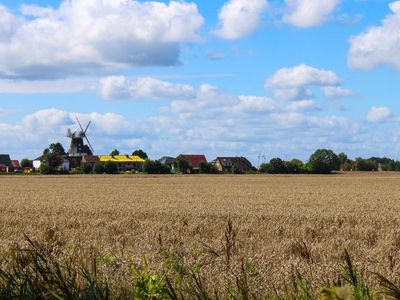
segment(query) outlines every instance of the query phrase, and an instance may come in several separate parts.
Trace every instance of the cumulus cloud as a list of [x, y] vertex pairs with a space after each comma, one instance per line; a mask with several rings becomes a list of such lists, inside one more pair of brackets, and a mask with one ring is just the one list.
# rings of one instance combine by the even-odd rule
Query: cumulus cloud
[[317, 85], [321, 86], [326, 85], [336, 85], [340, 83], [340, 79], [333, 71], [327, 70], [319, 69], [303, 64], [290, 68], [283, 68], [279, 70], [274, 74], [267, 79], [266, 83], [266, 87], [271, 89], [288, 88], [297, 88], [302, 86], [311, 85]]
[[99, 94], [106, 99], [132, 99], [136, 100], [143, 99], [173, 99], [190, 98], [195, 95], [195, 90], [191, 85], [175, 84], [148, 77], [142, 77], [134, 79], [130, 79], [123, 76], [110, 76], [100, 80], [100, 90]]
[[350, 89], [345, 88], [338, 86], [324, 86], [326, 87], [321, 87], [321, 90], [326, 97], [331, 98], [351, 97], [354, 96], [354, 92]]
[[315, 96], [313, 88], [318, 87], [325, 97], [332, 98], [336, 98], [353, 96], [353, 92], [349, 89], [341, 87], [342, 81], [336, 73], [330, 70], [319, 69], [314, 67], [303, 64], [289, 68], [284, 68], [280, 69], [266, 79], [265, 88], [269, 91], [271, 91], [275, 99], [286, 101], [311, 101]]
[[[331, 148], [339, 142], [351, 144], [360, 132], [360, 126], [354, 121], [334, 116], [316, 116], [311, 108], [315, 105], [311, 102], [293, 102], [293, 107], [288, 108], [269, 98], [257, 96], [236, 96], [222, 91], [212, 86], [204, 85], [197, 91], [198, 95], [194, 99], [171, 102], [169, 110], [154, 116], [129, 118], [117, 113], [77, 113], [54, 109], [40, 110], [24, 117], [21, 121], [14, 124], [0, 122], [0, 148], [20, 158], [27, 156], [33, 158], [39, 155], [50, 142], [61, 141], [67, 149], [69, 142], [65, 135], [68, 128], [74, 130], [78, 128], [75, 119], [76, 114], [82, 123], [93, 122], [87, 134], [97, 154], [108, 153], [116, 147], [123, 153], [128, 153], [137, 147], [144, 148], [154, 159], [166, 155], [176, 155], [182, 152], [196, 152], [205, 153], [211, 159], [217, 155], [245, 155], [254, 160], [260, 151], [267, 151], [271, 156], [284, 154], [306, 157], [315, 149], [322, 146]], [[221, 99], [220, 103], [214, 99]]]
[[287, 7], [288, 12], [283, 16], [283, 21], [288, 24], [298, 27], [306, 28], [320, 25], [326, 22], [331, 14], [332, 14], [339, 4], [341, 0], [326, 0], [322, 1], [310, 0], [285, 0]]
[[[29, 114], [16, 123], [0, 122], [0, 147], [3, 151], [13, 153], [18, 159], [27, 156], [33, 158], [38, 156], [49, 143], [60, 140], [67, 149], [70, 141], [65, 136], [68, 128], [77, 129], [74, 116], [78, 116], [82, 123], [92, 122], [88, 135], [96, 154], [108, 153], [116, 147], [123, 153], [128, 153], [137, 147], [144, 148], [154, 159], [166, 155], [176, 155], [183, 152], [204, 153], [211, 159], [218, 155], [244, 155], [254, 160], [259, 153], [268, 153], [271, 157], [284, 154], [304, 158], [317, 148], [324, 147], [336, 149], [339, 144], [344, 145], [339, 151], [346, 151], [345, 145], [352, 145], [362, 137], [363, 126], [356, 121], [333, 115], [319, 114], [320, 106], [310, 93], [304, 92], [300, 97], [287, 102], [274, 97], [250, 95], [236, 95], [209, 84], [203, 84], [198, 87], [161, 81], [154, 78], [128, 78], [123, 76], [105, 77], [99, 92], [110, 98], [123, 98], [127, 97], [131, 99], [156, 98], [171, 99], [163, 103], [164, 109], [151, 116], [133, 115], [128, 117], [117, 113], [100, 113], [95, 111], [88, 113], [79, 113], [55, 109], [40, 110]], [[304, 85], [316, 85], [318, 89], [326, 84], [340, 83], [338, 76], [332, 72], [308, 67], [311, 73], [318, 73], [319, 79], [305, 72], [305, 78], [295, 80], [285, 72], [281, 72], [291, 83], [288, 89], [304, 88]], [[271, 75], [273, 86], [283, 90], [284, 86], [278, 79], [278, 73]]]
[[224, 5], [219, 13], [219, 28], [214, 32], [220, 37], [224, 39], [238, 39], [246, 36], [252, 33], [259, 26], [263, 12], [270, 6], [266, 0], [230, 0], [224, 4]]
[[375, 107], [375, 106], [371, 108], [367, 115], [367, 118], [368, 122], [375, 123], [384, 122], [390, 120], [393, 116], [393, 114], [391, 110], [387, 107]]
[[295, 101], [291, 103], [287, 106], [289, 110], [300, 111], [314, 111], [318, 110], [318, 106], [316, 102], [312, 100], [301, 100], [299, 101]]
[[366, 69], [370, 69], [378, 65], [385, 64], [390, 65], [400, 71], [400, 1], [395, 1], [390, 4], [391, 13], [383, 19], [380, 26], [374, 26], [369, 28], [364, 32], [359, 35], [355, 36], [350, 39], [350, 49], [348, 55], [348, 63], [352, 68]]
[[22, 11], [25, 15], [21, 17], [11, 14], [4, 6], [0, 6], [0, 77], [7, 78], [44, 79], [64, 78], [73, 75], [97, 75], [101, 73], [108, 73], [136, 66], [154, 66], [175, 65], [179, 63], [180, 46], [184, 43], [197, 42], [199, 38], [197, 33], [203, 23], [203, 18], [199, 13], [196, 4], [177, 1], [172, 1], [168, 4], [160, 2], [142, 2], [131, 0], [119, 1], [97, 0], [64, 0], [57, 9], [44, 8], [37, 6], [23, 6]]

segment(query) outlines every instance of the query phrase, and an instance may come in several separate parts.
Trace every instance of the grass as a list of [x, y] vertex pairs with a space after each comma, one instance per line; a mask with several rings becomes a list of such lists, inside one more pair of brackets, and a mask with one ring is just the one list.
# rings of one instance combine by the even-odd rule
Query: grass
[[[150, 269], [144, 257], [142, 266], [130, 263], [129, 286], [121, 285], [108, 277], [104, 270], [104, 266], [115, 261], [116, 257], [92, 257], [88, 260], [90, 268], [86, 263], [77, 264], [75, 258], [56, 253], [52, 244], [40, 244], [26, 237], [27, 247], [13, 250], [9, 257], [4, 258], [0, 270], [0, 299], [97, 299], [101, 300], [112, 299], [172, 299], [176, 300], [191, 299], [203, 300], [214, 299], [246, 300], [253, 299], [270, 299], [283, 300], [288, 299], [311, 300], [315, 299], [328, 300], [341, 300], [400, 299], [400, 287], [382, 275], [374, 274], [379, 281], [379, 290], [373, 291], [366, 284], [363, 277], [355, 267], [348, 252], [343, 253], [343, 264], [336, 283], [322, 287], [316, 292], [311, 290], [307, 281], [296, 271], [283, 292], [261, 290], [250, 284], [249, 278], [254, 276], [254, 270], [250, 269], [243, 258], [240, 268], [232, 272], [232, 281], [227, 280], [224, 285], [216, 285], [211, 282], [207, 273], [203, 271], [201, 264], [194, 268], [183, 264], [181, 258], [177, 257], [175, 253], [164, 253], [165, 258], [162, 272], [156, 273]], [[229, 218], [226, 229], [225, 236], [230, 236], [233, 229], [233, 221]], [[226, 239], [225, 249], [229, 249], [234, 241]], [[225, 273], [219, 276], [225, 276], [233, 271], [228, 264]], [[227, 263], [232, 255], [227, 250], [224, 254]], [[264, 276], [268, 278], [268, 274], [261, 274]]]

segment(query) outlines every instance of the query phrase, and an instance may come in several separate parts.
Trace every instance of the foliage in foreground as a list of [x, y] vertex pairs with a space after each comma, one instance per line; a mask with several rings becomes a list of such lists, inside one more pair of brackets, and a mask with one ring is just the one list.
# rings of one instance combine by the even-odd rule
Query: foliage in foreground
[[[112, 254], [101, 257], [92, 256], [86, 263], [77, 264], [72, 257], [66, 257], [50, 244], [46, 245], [35, 242], [26, 237], [28, 246], [24, 248], [14, 249], [11, 255], [3, 259], [0, 266], [0, 299], [178, 299], [196, 299], [200, 300], [213, 299], [226, 299], [237, 300], [258, 299], [341, 300], [400, 299], [400, 287], [383, 276], [375, 274], [380, 286], [380, 291], [372, 291], [365, 282], [362, 275], [356, 269], [349, 254], [345, 252], [343, 256], [343, 263], [340, 275], [337, 281], [322, 288], [316, 292], [310, 289], [308, 282], [297, 271], [293, 271], [293, 278], [284, 289], [274, 287], [273, 292], [257, 288], [249, 282], [256, 272], [243, 258], [239, 268], [232, 268], [232, 261], [236, 245], [236, 233], [229, 218], [224, 235], [225, 240], [222, 252], [209, 249], [209, 253], [216, 257], [222, 258], [226, 265], [226, 273], [232, 273], [232, 279], [225, 286], [215, 285], [209, 279], [200, 262], [190, 266], [186, 265], [178, 251], [163, 250], [164, 261], [162, 271], [152, 271], [149, 267], [145, 258], [140, 265], [131, 262], [127, 282], [131, 282], [128, 286], [109, 280], [104, 268], [105, 265], [114, 264], [117, 260], [116, 256]], [[258, 276], [268, 276], [268, 274], [258, 274]], [[162, 242], [160, 237], [160, 244], [162, 249]]]

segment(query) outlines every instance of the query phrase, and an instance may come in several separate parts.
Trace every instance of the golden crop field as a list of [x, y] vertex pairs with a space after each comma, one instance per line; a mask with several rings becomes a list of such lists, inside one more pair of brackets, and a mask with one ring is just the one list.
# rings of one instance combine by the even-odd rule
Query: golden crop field
[[[300, 274], [316, 289], [337, 279], [345, 248], [350, 253], [356, 266], [373, 287], [376, 282], [374, 271], [395, 280], [400, 273], [400, 174], [388, 173], [384, 174], [349, 174], [329, 176], [142, 176], [129, 175], [107, 176], [0, 176], [0, 250], [5, 256], [10, 250], [26, 245], [24, 234], [36, 241], [50, 245], [62, 255], [68, 255], [80, 262], [88, 261], [94, 256], [104, 263], [103, 271], [108, 278], [129, 285], [126, 275], [131, 264], [143, 265], [145, 260], [150, 270], [159, 271], [165, 267], [166, 259], [173, 257], [183, 264], [207, 273], [208, 285], [224, 284], [232, 279], [236, 270], [243, 267], [249, 270], [251, 284], [259, 289], [282, 290], [289, 285], [295, 272]], [[232, 222], [232, 229], [227, 228], [229, 218]]]

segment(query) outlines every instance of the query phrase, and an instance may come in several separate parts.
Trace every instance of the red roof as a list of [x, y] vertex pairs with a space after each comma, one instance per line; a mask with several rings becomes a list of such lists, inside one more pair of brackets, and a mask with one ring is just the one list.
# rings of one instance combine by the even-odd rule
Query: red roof
[[100, 160], [98, 156], [87, 155], [82, 158], [82, 162], [89, 163], [95, 163], [100, 162]]
[[20, 164], [18, 160], [11, 160], [12, 167], [15, 168], [20, 168]]
[[202, 162], [203, 162], [207, 163], [207, 159], [206, 159], [205, 155], [186, 155], [182, 154], [181, 156], [187, 161], [188, 161], [193, 168], [199, 168], [199, 164]]

